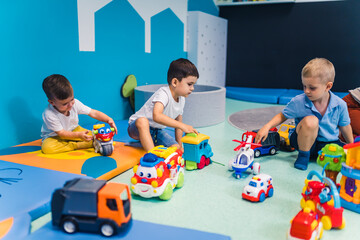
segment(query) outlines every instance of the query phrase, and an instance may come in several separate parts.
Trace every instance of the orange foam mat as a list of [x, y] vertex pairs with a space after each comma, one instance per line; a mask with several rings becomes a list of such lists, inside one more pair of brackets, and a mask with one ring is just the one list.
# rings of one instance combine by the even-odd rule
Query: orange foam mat
[[131, 168], [135, 165], [138, 164], [140, 159], [145, 153], [143, 149], [130, 146], [125, 146], [124, 142], [115, 142], [114, 151], [111, 156], [102, 156], [98, 153], [95, 153], [93, 148], [73, 151], [56, 154], [43, 154], [40, 149], [41, 143], [41, 139], [35, 141], [19, 145], [0, 151], [0, 160], [31, 166], [77, 174], [81, 174], [99, 179], [108, 180]]

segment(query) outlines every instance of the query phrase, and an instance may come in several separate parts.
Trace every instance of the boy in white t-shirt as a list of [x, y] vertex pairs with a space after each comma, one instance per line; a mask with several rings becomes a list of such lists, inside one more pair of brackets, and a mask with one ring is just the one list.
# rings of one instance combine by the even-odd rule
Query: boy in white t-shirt
[[[182, 122], [182, 116], [185, 103], [185, 98], [194, 90], [194, 86], [199, 76], [196, 66], [187, 59], [180, 58], [170, 63], [167, 76], [168, 86], [159, 88], [141, 108], [129, 118], [128, 132], [130, 137], [141, 142], [144, 149], [148, 151], [156, 145], [163, 145], [166, 147], [174, 146], [178, 148], [182, 149], [181, 139], [183, 132], [188, 133], [199, 133], [193, 127]], [[164, 127], [171, 127], [175, 128], [175, 139], [164, 131]]]
[[66, 152], [71, 150], [89, 148], [93, 147], [93, 137], [91, 131], [83, 128], [77, 123], [79, 123], [78, 114], [85, 114], [97, 120], [108, 123], [112, 127], [115, 129], [115, 133], [117, 133], [117, 128], [112, 118], [101, 112], [90, 108], [74, 98], [73, 89], [69, 81], [64, 76], [57, 74], [53, 74], [44, 79], [42, 86], [44, 91], [48, 98], [49, 105], [44, 111], [42, 115], [43, 123], [41, 131], [42, 143], [42, 150], [45, 154]]

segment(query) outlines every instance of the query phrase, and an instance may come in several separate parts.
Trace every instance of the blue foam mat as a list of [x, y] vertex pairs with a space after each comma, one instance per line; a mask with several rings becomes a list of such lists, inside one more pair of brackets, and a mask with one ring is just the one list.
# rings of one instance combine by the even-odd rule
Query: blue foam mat
[[[235, 99], [240, 100], [254, 102], [265, 103], [280, 104], [285, 105], [294, 97], [304, 92], [302, 90], [292, 89], [273, 89], [255, 88], [239, 87], [235, 87], [227, 86], [226, 89], [226, 97]], [[345, 97], [349, 93], [345, 92], [332, 92], [341, 98]]]
[[[212, 233], [195, 230], [152, 223], [137, 220], [133, 220], [130, 226], [125, 232], [121, 232], [117, 235], [111, 237], [111, 239], [116, 240], [122, 240], [126, 239], [131, 240], [141, 239], [152, 240], [182, 240], [186, 239], [209, 240], [228, 240], [232, 239], [228, 236]], [[102, 239], [110, 239], [99, 234], [95, 233], [90, 233], [78, 232], [70, 235], [70, 234], [65, 233], [61, 230], [52, 226], [51, 221], [43, 227], [31, 234], [24, 239], [31, 240], [36, 240], [41, 239], [45, 240], [50, 239], [64, 240], [71, 239], [83, 240]]]
[[8, 240], [23, 239], [30, 233], [31, 219], [30, 215], [28, 214], [20, 214], [22, 215], [15, 216], [14, 219], [12, 228], [9, 231], [2, 239], [3, 240]]
[[62, 187], [66, 181], [77, 177], [86, 177], [81, 175], [62, 172], [51, 170], [28, 166], [0, 160], [0, 221], [11, 217], [18, 216], [22, 214], [29, 213], [32, 219], [35, 219], [45, 214], [50, 211], [50, 201], [52, 193], [55, 188]]
[[287, 92], [287, 89], [273, 89], [257, 88], [237, 87], [233, 87], [229, 86], [227, 87], [226, 88], [226, 97], [235, 99], [240, 100], [254, 102], [266, 103], [270, 103], [274, 104], [278, 103], [278, 97]]

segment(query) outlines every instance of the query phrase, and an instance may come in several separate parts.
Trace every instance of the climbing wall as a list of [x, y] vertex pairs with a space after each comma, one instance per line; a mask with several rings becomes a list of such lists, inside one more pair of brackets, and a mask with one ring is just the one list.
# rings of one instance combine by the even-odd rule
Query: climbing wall
[[199, 84], [225, 87], [226, 64], [227, 30], [227, 20], [216, 16], [197, 11], [190, 11], [188, 14], [187, 36], [188, 34], [188, 59], [194, 63], [197, 66], [200, 76], [197, 83]]

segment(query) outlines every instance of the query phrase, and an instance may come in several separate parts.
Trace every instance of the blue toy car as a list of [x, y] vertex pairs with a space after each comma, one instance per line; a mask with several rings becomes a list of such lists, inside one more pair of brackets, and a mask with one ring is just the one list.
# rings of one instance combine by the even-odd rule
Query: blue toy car
[[186, 170], [202, 169], [203, 168], [211, 163], [211, 159], [209, 158], [213, 156], [213, 153], [210, 145], [207, 141], [211, 138], [210, 137], [206, 135], [201, 133], [197, 134], [193, 133], [189, 133], [191, 134], [186, 134], [181, 140], [183, 143], [184, 147], [184, 151], [183, 158], [185, 159], [186, 163]]

